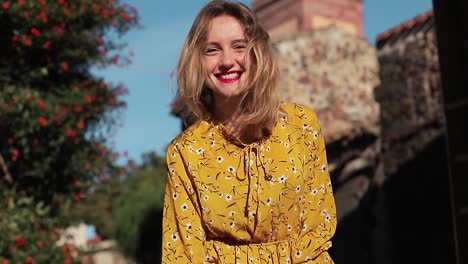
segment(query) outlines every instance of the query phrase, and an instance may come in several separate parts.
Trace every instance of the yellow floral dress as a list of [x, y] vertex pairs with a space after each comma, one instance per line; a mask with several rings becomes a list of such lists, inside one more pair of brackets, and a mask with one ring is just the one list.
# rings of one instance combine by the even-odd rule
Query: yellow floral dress
[[240, 145], [225, 139], [222, 126], [208, 121], [199, 121], [186, 130], [171, 143], [167, 151], [168, 173], [163, 219], [162, 263], [281, 263], [333, 263], [327, 251], [331, 246], [331, 240], [336, 228], [336, 211], [327, 164], [324, 141], [315, 112], [299, 104], [283, 103], [282, 108], [288, 114], [278, 121], [271, 136], [261, 141], [246, 145]]

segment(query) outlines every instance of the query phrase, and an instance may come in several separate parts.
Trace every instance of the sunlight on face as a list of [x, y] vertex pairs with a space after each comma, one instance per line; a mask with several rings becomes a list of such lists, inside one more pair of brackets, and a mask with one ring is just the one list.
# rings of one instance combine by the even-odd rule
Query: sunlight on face
[[238, 20], [231, 16], [223, 15], [212, 19], [209, 25], [208, 34], [204, 50], [204, 66], [207, 73], [207, 86], [213, 91], [215, 102], [225, 102], [232, 101], [240, 97], [245, 88], [245, 84], [247, 72], [244, 61], [247, 48], [247, 41], [245, 38], [244, 29]]

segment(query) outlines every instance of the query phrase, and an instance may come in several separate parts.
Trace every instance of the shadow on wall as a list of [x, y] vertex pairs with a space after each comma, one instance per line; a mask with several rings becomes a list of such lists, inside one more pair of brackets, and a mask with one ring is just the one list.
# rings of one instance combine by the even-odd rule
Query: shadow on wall
[[373, 187], [363, 198], [358, 208], [340, 221], [338, 227], [337, 232], [333, 240], [334, 244], [330, 252], [336, 263], [345, 264], [359, 264], [366, 263], [385, 264], [396, 263], [400, 264], [411, 263], [455, 263], [452, 252], [453, 245], [450, 245], [452, 224], [450, 216], [448, 179], [447, 174], [444, 136], [439, 136], [412, 160], [402, 165], [396, 173], [387, 176], [387, 180], [381, 188]]
[[136, 253], [136, 259], [137, 263], [142, 264], [152, 264], [161, 263], [161, 251], [162, 243], [161, 239], [162, 235], [162, 208], [153, 208], [149, 210], [143, 221], [140, 225], [139, 232], [140, 236], [138, 241]]
[[384, 195], [388, 205], [388, 215], [390, 219], [390, 231], [392, 235], [392, 240], [394, 263], [455, 263], [452, 253], [452, 246], [450, 245], [452, 228], [447, 170], [446, 144], [443, 134], [429, 144], [414, 160], [403, 165], [396, 174], [388, 179], [384, 187]]

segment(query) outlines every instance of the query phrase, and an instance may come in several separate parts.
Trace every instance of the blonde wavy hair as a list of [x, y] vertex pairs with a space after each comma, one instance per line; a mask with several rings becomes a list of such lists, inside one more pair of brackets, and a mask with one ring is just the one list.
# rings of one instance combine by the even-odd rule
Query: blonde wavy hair
[[247, 75], [247, 86], [239, 105], [230, 122], [231, 126], [236, 130], [231, 131], [238, 134], [248, 132], [250, 138], [257, 140], [271, 133], [279, 117], [280, 101], [277, 90], [278, 70], [269, 40], [269, 35], [259, 24], [253, 12], [245, 5], [241, 3], [222, 0], [215, 0], [207, 4], [198, 14], [193, 24], [182, 49], [178, 64], [178, 93], [173, 102], [173, 110], [184, 117], [191, 115], [203, 120], [211, 116], [213, 109], [213, 98], [211, 90], [206, 85], [207, 75], [203, 66], [204, 49], [210, 23], [213, 18], [224, 15], [231, 16], [238, 20], [243, 27], [247, 42], [247, 46], [245, 62], [249, 71]]

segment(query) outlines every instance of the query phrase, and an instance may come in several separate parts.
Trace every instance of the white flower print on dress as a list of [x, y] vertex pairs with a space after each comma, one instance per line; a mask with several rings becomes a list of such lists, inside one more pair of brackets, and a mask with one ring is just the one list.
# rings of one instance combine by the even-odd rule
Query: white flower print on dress
[[295, 188], [296, 193], [300, 192], [301, 190], [301, 185], [296, 186], [296, 190]]
[[278, 182], [285, 183], [287, 179], [287, 177], [283, 175], [281, 176], [280, 176], [278, 180], [280, 181]]
[[326, 165], [324, 164], [322, 164], [321, 168], [320, 168], [322, 172], [325, 172], [326, 170]]
[[196, 152], [198, 153], [196, 154], [200, 154], [200, 155], [204, 153], [205, 150], [202, 148], [198, 148]]
[[311, 195], [316, 196], [318, 192], [319, 191], [315, 188], [314, 187], [311, 191]]
[[312, 132], [313, 134], [314, 139], [317, 139], [319, 134], [318, 131], [314, 131]]

